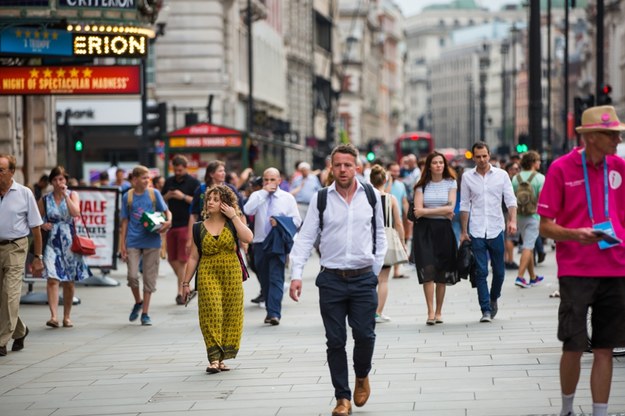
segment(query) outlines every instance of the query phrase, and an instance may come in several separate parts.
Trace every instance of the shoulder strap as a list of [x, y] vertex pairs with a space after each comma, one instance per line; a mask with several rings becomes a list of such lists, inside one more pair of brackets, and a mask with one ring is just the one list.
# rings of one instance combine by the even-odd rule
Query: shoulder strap
[[375, 210], [376, 204], [376, 197], [375, 192], [373, 186], [367, 183], [363, 183], [363, 184], [367, 198], [372, 209], [372, 217], [371, 221], [372, 227], [372, 234], [373, 254], [376, 255], [376, 214]]
[[390, 193], [388, 193], [383, 196], [385, 204], [384, 205], [385, 208], [386, 226], [390, 228], [393, 228], [394, 223], [393, 225], [392, 206], [392, 197]]
[[193, 224], [192, 229], [193, 240], [195, 245], [196, 245], [200, 258], [201, 258], [202, 253], [201, 244], [201, 226], [202, 222], [198, 221]]
[[533, 180], [537, 173], [535, 170], [528, 178], [527, 182], [529, 183]]
[[327, 203], [327, 197], [328, 189], [326, 186], [317, 192], [317, 208], [319, 212], [319, 230], [322, 231], [323, 229], [323, 216]]
[[239, 242], [235, 226], [234, 225], [232, 220], [228, 218], [226, 220], [226, 224], [225, 224], [231, 232], [235, 240], [236, 245], [237, 247], [237, 251], [239, 248]]
[[127, 204], [128, 210], [130, 213], [132, 206], [133, 199], [134, 193], [134, 189], [130, 188], [127, 193], [128, 197], [127, 198]]
[[154, 189], [150, 187], [148, 190], [149, 197], [152, 203], [153, 209], [153, 211], [156, 211], [156, 199]]

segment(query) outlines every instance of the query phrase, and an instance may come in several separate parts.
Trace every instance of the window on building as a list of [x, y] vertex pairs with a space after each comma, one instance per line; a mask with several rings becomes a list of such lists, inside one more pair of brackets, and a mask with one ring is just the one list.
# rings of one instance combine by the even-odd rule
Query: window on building
[[322, 15], [316, 12], [315, 38], [316, 44], [327, 51], [332, 51], [332, 26], [331, 22]]
[[325, 111], [329, 110], [330, 106], [331, 92], [331, 85], [329, 81], [320, 77], [316, 77], [315, 82], [314, 90], [315, 104], [315, 109], [318, 110]]

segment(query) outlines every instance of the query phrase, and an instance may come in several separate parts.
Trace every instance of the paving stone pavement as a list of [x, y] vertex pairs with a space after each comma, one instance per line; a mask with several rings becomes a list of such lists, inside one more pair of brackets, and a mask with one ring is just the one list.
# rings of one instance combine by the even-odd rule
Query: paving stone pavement
[[[197, 319], [197, 301], [186, 307], [175, 305], [175, 279], [168, 264], [163, 261], [157, 291], [153, 296], [151, 312], [153, 327], [127, 322], [133, 300], [126, 285], [124, 264], [110, 275], [122, 283], [119, 287], [76, 287], [81, 304], [73, 307], [74, 328], [51, 329], [44, 325], [50, 314], [46, 305], [21, 305], [21, 315], [31, 330], [23, 350], [0, 358], [0, 416], [146, 415], [171, 416], [180, 414], [281, 416], [290, 415], [329, 415], [335, 402], [325, 355], [325, 342], [314, 279], [319, 266], [317, 257], [312, 257], [305, 270], [302, 299], [296, 304], [285, 295], [282, 321], [278, 327], [264, 324], [265, 311], [249, 301], [259, 293], [255, 278], [245, 283], [245, 328], [239, 357], [228, 362], [233, 371], [207, 376], [205, 350]], [[390, 295], [385, 312], [393, 321], [379, 325], [371, 379], [372, 395], [366, 407], [354, 408], [354, 415], [501, 416], [558, 415], [560, 403], [558, 372], [560, 345], [556, 337], [558, 299], [547, 296], [557, 287], [553, 252], [537, 270], [547, 278], [541, 286], [524, 289], [514, 287], [514, 272], [508, 272], [497, 317], [491, 324], [480, 323], [476, 292], [466, 280], [447, 289], [442, 325], [426, 326], [425, 303], [413, 269], [405, 265], [402, 271], [410, 278], [390, 280]], [[625, 358], [615, 359], [610, 412], [625, 416]], [[591, 356], [585, 353], [575, 402], [577, 415], [589, 416], [591, 409], [589, 378]], [[46, 285], [36, 284], [35, 291], [43, 292]], [[349, 341], [348, 356], [353, 344]]]

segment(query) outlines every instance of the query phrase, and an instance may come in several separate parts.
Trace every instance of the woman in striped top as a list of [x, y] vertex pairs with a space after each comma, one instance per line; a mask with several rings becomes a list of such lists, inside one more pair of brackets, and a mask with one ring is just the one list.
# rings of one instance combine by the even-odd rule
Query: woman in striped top
[[[416, 221], [413, 228], [413, 241], [415, 262], [419, 281], [423, 286], [427, 307], [427, 326], [442, 322], [442, 307], [447, 285], [457, 284], [458, 278], [456, 267], [457, 245], [451, 222], [454, 215], [457, 184], [455, 178], [455, 172], [448, 165], [446, 158], [441, 153], [433, 152], [427, 157], [421, 178], [415, 186], [414, 191], [414, 202]], [[437, 300], [434, 308], [434, 296]]]

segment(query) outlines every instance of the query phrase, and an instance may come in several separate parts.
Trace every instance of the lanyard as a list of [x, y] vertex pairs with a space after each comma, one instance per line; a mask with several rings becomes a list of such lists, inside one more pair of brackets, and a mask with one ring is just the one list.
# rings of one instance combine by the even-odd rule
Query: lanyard
[[[589, 215], [592, 223], [594, 224], [594, 219], [592, 207], [592, 203], [589, 182], [588, 172], [586, 162], [586, 153], [584, 149], [581, 153], [584, 176], [586, 195], [587, 198]], [[609, 191], [608, 186], [608, 171], [607, 160], [604, 156], [604, 196], [605, 200], [604, 204], [606, 220], [609, 220], [609, 200], [608, 195]]]

